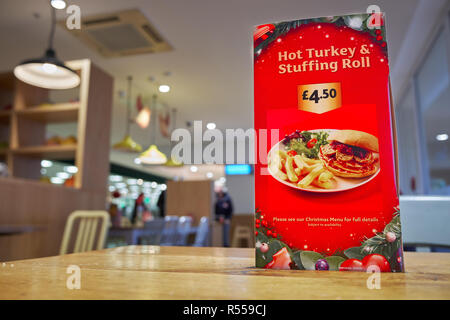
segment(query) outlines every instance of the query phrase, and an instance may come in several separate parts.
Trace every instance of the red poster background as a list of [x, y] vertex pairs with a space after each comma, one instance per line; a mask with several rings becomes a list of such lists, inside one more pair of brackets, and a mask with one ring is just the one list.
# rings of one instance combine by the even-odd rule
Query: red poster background
[[[391, 117], [389, 95], [389, 71], [388, 60], [379, 43], [375, 43], [370, 35], [345, 27], [339, 27], [331, 23], [312, 23], [303, 25], [272, 42], [255, 57], [254, 70], [255, 129], [280, 129], [280, 138], [297, 130], [324, 129], [351, 129], [371, 133], [379, 138], [380, 173], [369, 182], [352, 190], [329, 193], [315, 193], [297, 190], [280, 183], [270, 175], [261, 175], [263, 164], [259, 163], [255, 166], [255, 206], [267, 221], [271, 222], [282, 241], [296, 248], [312, 250], [330, 255], [337, 251], [342, 251], [350, 247], [359, 246], [362, 240], [374, 236], [376, 232], [380, 232], [392, 218], [394, 207], [398, 205], [398, 196], [395, 183], [395, 174]], [[339, 48], [357, 47], [354, 59], [362, 57], [359, 49], [365, 43], [370, 49], [370, 68], [342, 69], [341, 57], [318, 58], [319, 62], [338, 61], [339, 70], [335, 73], [329, 70], [279, 74], [278, 67], [280, 63], [300, 64], [302, 60], [278, 62], [278, 53], [283, 51], [294, 52], [298, 50], [305, 52], [306, 48], [327, 49], [333, 45]], [[304, 84], [325, 83], [340, 82], [342, 90], [342, 107], [322, 114], [317, 114], [298, 110], [297, 86]], [[360, 217], [377, 218], [377, 222], [357, 223], [343, 223], [341, 227], [308, 227], [306, 223], [284, 222], [276, 222], [273, 218], [307, 217]]]

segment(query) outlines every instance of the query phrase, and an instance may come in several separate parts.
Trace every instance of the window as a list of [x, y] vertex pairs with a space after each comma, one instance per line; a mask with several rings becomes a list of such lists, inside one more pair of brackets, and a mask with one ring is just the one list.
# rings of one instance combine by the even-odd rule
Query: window
[[422, 62], [418, 67], [411, 85], [396, 108], [396, 115], [398, 130], [400, 189], [401, 194], [450, 195], [450, 74], [450, 54], [449, 50], [450, 46], [449, 31], [443, 27], [438, 33]]

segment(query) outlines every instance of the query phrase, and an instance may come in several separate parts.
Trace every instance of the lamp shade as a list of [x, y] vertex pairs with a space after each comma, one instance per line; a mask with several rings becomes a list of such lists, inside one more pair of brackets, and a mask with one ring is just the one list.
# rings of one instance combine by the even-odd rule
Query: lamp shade
[[182, 162], [177, 160], [176, 158], [172, 157], [165, 163], [165, 166], [172, 167], [176, 167], [183, 166], [183, 163]]
[[157, 165], [164, 164], [167, 162], [167, 158], [165, 154], [159, 151], [156, 145], [151, 145], [150, 147], [139, 156], [139, 163], [145, 165]]
[[56, 57], [54, 50], [48, 49], [43, 57], [35, 59], [25, 60], [14, 68], [14, 75], [20, 80], [31, 85], [48, 89], [68, 89], [76, 87], [80, 84], [80, 77], [76, 72], [68, 67]]
[[124, 135], [126, 136], [119, 142], [113, 145], [113, 148], [116, 150], [128, 152], [140, 152], [142, 151], [142, 147], [131, 138], [132, 137], [128, 135]]

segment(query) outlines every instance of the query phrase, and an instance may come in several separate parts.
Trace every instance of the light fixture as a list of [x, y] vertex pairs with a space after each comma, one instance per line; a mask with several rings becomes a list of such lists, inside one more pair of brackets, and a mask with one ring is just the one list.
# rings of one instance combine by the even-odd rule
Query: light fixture
[[53, 162], [48, 160], [42, 160], [41, 162], [41, 166], [45, 168], [48, 168], [52, 166], [53, 164]]
[[75, 166], [66, 166], [64, 167], [64, 171], [65, 171], [69, 173], [74, 174], [78, 172], [78, 168]]
[[210, 179], [214, 177], [212, 176], [214, 176], [212, 172], [207, 172], [206, 175], [207, 178]]
[[193, 173], [199, 172], [198, 171], [198, 167], [193, 165], [193, 166], [190, 167], [190, 171]]
[[123, 177], [119, 175], [111, 175], [110, 177], [109, 175], [109, 180], [112, 182], [119, 182], [123, 180]]
[[[171, 155], [169, 160], [167, 161], [165, 165], [171, 167], [176, 167], [183, 166], [183, 162], [178, 159], [172, 155]], [[172, 110], [172, 117], [171, 115], [172, 123], [172, 133], [175, 129], [176, 127], [176, 113], [177, 111], [174, 107]], [[173, 146], [173, 142], [171, 139], [170, 144], [170, 150], [172, 150]]]
[[71, 176], [66, 172], [59, 172], [55, 175], [58, 177], [62, 179], [67, 179]]
[[66, 6], [66, 4], [64, 0], [51, 0], [51, 6], [56, 9], [64, 9]]
[[139, 156], [140, 164], [147, 165], [153, 165], [164, 164], [167, 162], [167, 158], [165, 154], [159, 151], [156, 145], [153, 144], [145, 151]]
[[116, 188], [121, 189], [126, 188], [127, 186], [127, 184], [123, 182], [119, 182], [115, 184]]
[[[167, 163], [167, 158], [165, 154], [159, 151], [155, 143], [156, 135], [156, 117], [153, 117], [152, 135], [151, 137], [153, 141], [149, 148], [145, 151], [139, 156], [138, 161], [135, 160], [135, 163], [138, 163], [142, 165], [161, 165]], [[152, 101], [152, 108], [153, 108], [152, 112], [155, 113], [156, 104], [156, 100], [157, 96], [153, 94]]]
[[437, 135], [436, 136], [436, 140], [441, 141], [445, 141], [449, 139], [449, 138], [448, 134], [444, 133], [442, 133]]
[[64, 180], [58, 177], [54, 177], [50, 178], [51, 183], [56, 184], [63, 184], [64, 182]]
[[216, 124], [211, 122], [212, 123], [209, 123], [206, 125], [207, 129], [212, 130], [214, 130], [216, 128]]
[[151, 112], [149, 108], [148, 107], [144, 107], [138, 114], [136, 117], [135, 122], [143, 129], [147, 128], [150, 122], [151, 118]]
[[129, 185], [136, 185], [137, 183], [137, 179], [127, 179], [128, 186]]
[[56, 54], [53, 48], [53, 41], [56, 22], [55, 9], [50, 6], [52, 18], [50, 35], [48, 48], [43, 56], [38, 58], [26, 60], [20, 63], [14, 70], [14, 75], [20, 80], [31, 85], [48, 89], [68, 89], [76, 87], [80, 84], [80, 77], [76, 72], [68, 67], [60, 60], [56, 56]]
[[164, 191], [167, 189], [167, 185], [165, 184], [161, 184], [160, 187], [161, 190]]
[[170, 86], [168, 85], [160, 85], [159, 87], [159, 91], [162, 93], [166, 93], [170, 91]]
[[127, 107], [126, 126], [125, 135], [123, 139], [117, 143], [113, 145], [113, 149], [126, 152], [142, 152], [142, 146], [140, 145], [131, 138], [130, 131], [130, 125], [131, 103], [131, 97], [132, 77], [130, 76], [126, 79], [128, 80], [127, 101]]

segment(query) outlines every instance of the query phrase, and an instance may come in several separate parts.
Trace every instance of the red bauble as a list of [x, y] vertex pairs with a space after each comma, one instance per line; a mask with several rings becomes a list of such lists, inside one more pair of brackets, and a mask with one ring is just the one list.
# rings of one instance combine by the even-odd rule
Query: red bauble
[[267, 243], [262, 243], [260, 247], [260, 250], [262, 253], [266, 253], [269, 249], [269, 247]]
[[270, 269], [290, 269], [291, 259], [286, 247], [283, 247], [283, 248], [273, 255], [273, 260], [265, 266], [265, 268]]
[[376, 266], [379, 268], [380, 272], [390, 272], [391, 270], [390, 265], [386, 258], [383, 256], [379, 254], [370, 254], [365, 257], [362, 261], [365, 270], [366, 269], [371, 266]]
[[339, 271], [363, 271], [365, 270], [363, 264], [363, 262], [357, 259], [348, 259], [341, 263], [340, 268], [339, 266]]

